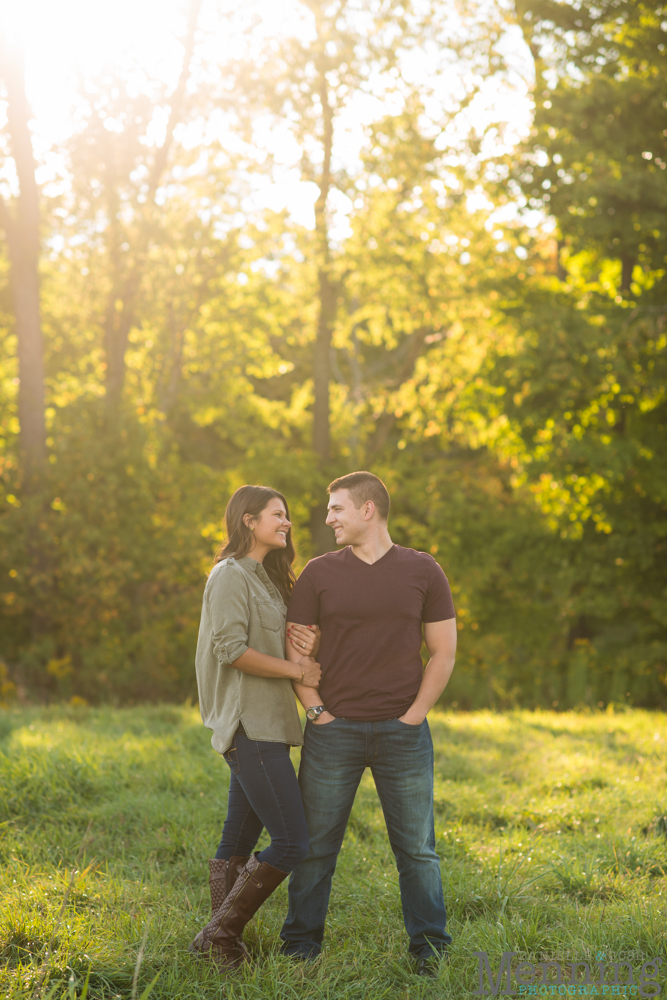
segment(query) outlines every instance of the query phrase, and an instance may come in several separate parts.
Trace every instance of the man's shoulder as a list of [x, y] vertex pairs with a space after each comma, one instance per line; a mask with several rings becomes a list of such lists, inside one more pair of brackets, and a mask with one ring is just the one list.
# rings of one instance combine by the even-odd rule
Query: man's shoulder
[[302, 573], [309, 573], [318, 574], [322, 572], [327, 572], [335, 566], [340, 565], [347, 555], [347, 547], [343, 549], [331, 552], [312, 558], [307, 564]]
[[401, 562], [424, 566], [433, 569], [438, 564], [431, 554], [411, 548], [395, 545], [396, 556]]

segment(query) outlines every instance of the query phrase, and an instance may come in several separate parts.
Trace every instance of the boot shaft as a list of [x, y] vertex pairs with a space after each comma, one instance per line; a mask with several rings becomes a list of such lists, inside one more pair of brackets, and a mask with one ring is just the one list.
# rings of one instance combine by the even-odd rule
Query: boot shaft
[[209, 859], [209, 883], [211, 899], [211, 912], [212, 916], [219, 910], [243, 868], [249, 860], [249, 856], [234, 856], [228, 860], [222, 859]]
[[217, 946], [225, 946], [241, 936], [244, 928], [252, 917], [266, 900], [289, 875], [266, 863], [261, 863], [254, 855], [243, 868], [221, 908], [215, 915], [207, 929], [210, 942]]

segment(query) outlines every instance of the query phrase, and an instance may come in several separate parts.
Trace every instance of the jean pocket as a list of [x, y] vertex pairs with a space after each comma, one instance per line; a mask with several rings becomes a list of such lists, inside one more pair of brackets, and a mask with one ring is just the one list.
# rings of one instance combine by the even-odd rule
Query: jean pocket
[[330, 722], [322, 723], [315, 723], [309, 720], [308, 720], [307, 724], [309, 729], [316, 731], [321, 731], [329, 729], [336, 726], [337, 723], [344, 721], [339, 717], [334, 717]]
[[238, 774], [240, 770], [240, 763], [238, 759], [237, 747], [232, 747], [223, 753], [223, 757], [233, 774]]

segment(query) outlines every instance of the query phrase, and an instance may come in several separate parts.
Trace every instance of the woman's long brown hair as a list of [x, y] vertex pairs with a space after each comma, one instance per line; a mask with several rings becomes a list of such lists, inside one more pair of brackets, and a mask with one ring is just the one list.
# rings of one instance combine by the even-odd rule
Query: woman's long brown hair
[[[225, 513], [227, 540], [216, 553], [214, 564], [229, 556], [240, 559], [247, 555], [253, 545], [254, 537], [252, 531], [244, 522], [243, 517], [248, 514], [257, 519], [272, 498], [279, 498], [284, 504], [289, 521], [289, 509], [285, 497], [279, 492], [271, 488], [261, 486], [245, 485], [236, 490], [229, 501]], [[295, 556], [290, 527], [286, 536], [286, 548], [269, 551], [262, 563], [271, 581], [278, 590], [287, 605], [296, 579], [292, 567]]]

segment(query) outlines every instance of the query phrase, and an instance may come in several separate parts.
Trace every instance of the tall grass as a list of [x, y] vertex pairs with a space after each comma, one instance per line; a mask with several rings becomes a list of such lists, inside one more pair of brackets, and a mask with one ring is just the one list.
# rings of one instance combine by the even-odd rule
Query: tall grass
[[434, 714], [431, 721], [436, 749], [436, 829], [453, 946], [436, 982], [416, 978], [407, 954], [395, 868], [370, 773], [360, 787], [335, 878], [325, 952], [315, 965], [296, 965], [278, 955], [277, 942], [287, 900], [283, 885], [251, 924], [246, 936], [256, 962], [227, 980], [187, 953], [187, 945], [207, 915], [206, 860], [216, 848], [224, 815], [228, 774], [192, 708], [154, 708], [17, 710], [0, 714], [0, 893], [0, 995], [98, 1000], [221, 997], [256, 1000], [466, 997], [479, 988], [477, 951], [487, 951], [494, 972], [504, 950], [530, 961], [628, 958], [636, 965], [660, 955], [667, 971], [667, 717], [646, 712], [600, 713]]

